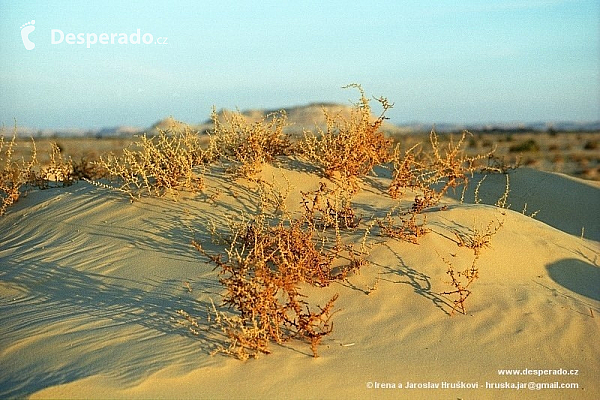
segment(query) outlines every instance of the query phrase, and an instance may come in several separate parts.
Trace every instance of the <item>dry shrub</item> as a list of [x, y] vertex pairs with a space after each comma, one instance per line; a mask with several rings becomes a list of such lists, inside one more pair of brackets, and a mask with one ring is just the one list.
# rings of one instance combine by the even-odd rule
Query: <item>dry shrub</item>
[[[429, 231], [425, 228], [426, 219], [422, 212], [432, 207], [437, 206], [448, 190], [463, 186], [463, 197], [469, 181], [475, 171], [482, 169], [490, 170], [490, 166], [480, 165], [480, 161], [492, 158], [492, 151], [486, 154], [471, 156], [466, 156], [463, 148], [468, 132], [464, 132], [456, 143], [451, 137], [446, 146], [441, 146], [437, 134], [432, 130], [430, 134], [431, 152], [423, 153], [421, 145], [415, 145], [401, 154], [398, 145], [395, 150], [393, 178], [389, 188], [390, 195], [396, 199], [406, 194], [407, 190], [417, 193], [409, 210], [392, 209], [385, 218], [377, 221], [383, 235], [418, 244], [418, 238]], [[489, 246], [491, 238], [502, 225], [490, 223], [485, 231], [475, 229], [467, 235], [456, 233], [458, 245], [474, 249], [474, 258], [470, 266], [458, 271], [450, 261], [443, 259], [448, 266], [447, 273], [451, 279], [450, 284], [454, 289], [441, 294], [458, 296], [454, 303], [451, 315], [457, 310], [466, 313], [464, 303], [471, 293], [470, 286], [479, 276], [477, 263], [482, 249]], [[509, 190], [507, 174], [507, 184], [505, 193], [497, 203], [498, 207], [505, 207]], [[480, 181], [475, 191], [475, 202], [479, 202]]]
[[473, 282], [479, 278], [479, 270], [477, 263], [480, 257], [482, 249], [489, 247], [491, 244], [491, 239], [499, 230], [503, 226], [503, 222], [499, 221], [491, 221], [484, 230], [479, 229], [475, 227], [468, 234], [454, 232], [459, 247], [465, 247], [473, 250], [474, 257], [470, 266], [461, 271], [457, 271], [453, 264], [449, 261], [445, 259], [442, 260], [447, 264], [448, 268], [446, 273], [450, 276], [451, 280], [449, 283], [453, 288], [453, 290], [443, 292], [440, 294], [449, 295], [454, 295], [459, 298], [453, 300], [454, 304], [451, 314], [452, 315], [459, 309], [461, 313], [466, 314], [465, 302], [472, 292], [470, 288]]
[[138, 198], [143, 194], [154, 196], [162, 196], [166, 194], [177, 195], [179, 190], [197, 191], [203, 188], [203, 177], [196, 167], [212, 160], [212, 150], [201, 148], [199, 134], [188, 127], [183, 129], [173, 128], [166, 131], [160, 129], [158, 136], [148, 138], [145, 134], [128, 148], [123, 150], [123, 155], [118, 157], [113, 154], [100, 158], [99, 165], [107, 177], [119, 179], [121, 186], [117, 189], [130, 195], [132, 199]]
[[[407, 150], [402, 154], [398, 145], [394, 153], [394, 172], [388, 191], [392, 198], [398, 199], [409, 190], [416, 193], [411, 209], [397, 211], [391, 210], [383, 221], [379, 219], [378, 223], [384, 235], [416, 243], [419, 237], [428, 232], [424, 227], [426, 220], [424, 216], [419, 218], [425, 210], [438, 205], [442, 198], [450, 188], [456, 188], [463, 185], [463, 196], [469, 181], [469, 177], [479, 168], [478, 161], [489, 158], [490, 154], [471, 156], [466, 156], [462, 148], [469, 132], [464, 131], [456, 144], [451, 137], [446, 147], [440, 146], [437, 134], [432, 130], [430, 134], [431, 152], [424, 153], [420, 144], [415, 145]], [[397, 221], [393, 218], [395, 212]]]
[[479, 270], [476, 264], [477, 258], [476, 256], [470, 267], [467, 268], [462, 271], [457, 271], [452, 263], [444, 258], [443, 261], [447, 264], [448, 268], [446, 273], [450, 276], [451, 280], [449, 283], [454, 289], [449, 291], [441, 292], [445, 295], [455, 295], [459, 298], [453, 300], [454, 304], [450, 315], [453, 315], [458, 309], [462, 314], [466, 314], [465, 302], [472, 292], [469, 288], [474, 281], [479, 278]]
[[341, 183], [349, 185], [355, 191], [359, 190], [357, 180], [371, 171], [374, 166], [385, 163], [391, 160], [392, 140], [385, 137], [380, 128], [386, 118], [385, 113], [394, 106], [384, 97], [376, 99], [383, 107], [382, 114], [373, 121], [369, 101], [360, 85], [353, 84], [346, 87], [358, 88], [361, 95], [360, 101], [354, 106], [348, 119], [340, 115], [332, 115], [324, 110], [327, 127], [325, 131], [317, 127], [317, 134], [305, 130], [304, 140], [300, 142], [300, 149], [314, 162], [321, 166], [326, 177], [339, 179]]
[[177, 310], [176, 313], [182, 318], [178, 319], [172, 318], [173, 321], [179, 325], [186, 327], [189, 332], [196, 336], [200, 334], [200, 325], [197, 320], [197, 319], [193, 317], [189, 314], [183, 310]]
[[263, 214], [269, 212], [279, 215], [284, 215], [287, 211], [287, 204], [288, 198], [292, 189], [292, 184], [284, 174], [282, 177], [286, 183], [285, 187], [282, 187], [276, 183], [275, 174], [273, 174], [273, 178], [271, 183], [262, 179], [257, 179], [255, 180], [257, 184], [256, 191], [258, 193], [260, 200], [260, 213]]
[[[261, 212], [250, 219], [230, 224], [231, 235], [218, 234], [215, 225], [211, 228], [217, 244], [227, 244], [225, 254], [212, 254], [206, 251], [199, 242], [193, 242], [196, 249], [218, 268], [221, 276], [220, 283], [225, 287], [224, 304], [239, 313], [236, 317], [227, 317], [222, 313], [215, 311], [219, 318], [219, 327], [229, 338], [230, 346], [219, 350], [243, 359], [270, 352], [269, 342], [281, 343], [294, 337], [309, 342], [314, 356], [318, 357], [317, 348], [322, 339], [333, 330], [332, 318], [336, 294], [321, 307], [311, 306], [304, 295], [300, 291], [302, 286], [327, 287], [332, 281], [344, 279], [352, 272], [365, 265], [365, 245], [359, 250], [342, 243], [339, 230], [353, 227], [358, 222], [348, 208], [338, 209], [325, 198], [333, 195], [323, 183], [318, 190], [310, 193], [312, 203], [305, 198], [305, 212], [303, 216], [295, 219], [275, 213], [267, 216], [265, 207], [261, 207]], [[262, 190], [276, 191], [274, 187], [264, 186]], [[335, 226], [335, 232], [326, 231]]]
[[211, 136], [211, 145], [218, 156], [233, 163], [231, 171], [245, 177], [249, 177], [261, 171], [264, 164], [273, 161], [276, 156], [291, 154], [291, 143], [289, 137], [283, 132], [287, 119], [287, 115], [283, 110], [278, 113], [269, 114], [259, 121], [250, 124], [240, 112], [221, 114], [225, 122], [220, 121], [218, 113], [213, 109], [211, 116], [214, 126]]
[[482, 166], [478, 165], [480, 160], [488, 159], [492, 153], [473, 156], [467, 156], [462, 148], [466, 138], [469, 133], [465, 130], [456, 144], [451, 137], [446, 147], [441, 149], [436, 131], [432, 130], [430, 136], [431, 153], [425, 155], [417, 144], [401, 155], [397, 150], [395, 154], [393, 178], [388, 191], [393, 198], [397, 198], [404, 194], [405, 189], [420, 190], [423, 194], [421, 202], [425, 202], [422, 206], [427, 207], [437, 204], [439, 200], [449, 189], [468, 184], [470, 175]]
[[394, 207], [387, 213], [385, 217], [376, 221], [380, 229], [380, 234], [389, 237], [412, 243], [417, 245], [420, 238], [430, 231], [425, 227], [427, 218], [423, 215], [413, 206], [410, 210], [402, 210], [398, 207]]
[[507, 204], [509, 193], [510, 195], [510, 182], [509, 175], [505, 173], [506, 181], [505, 190], [502, 195], [497, 201], [495, 205], [500, 208], [506, 208], [506, 209], [510, 208], [510, 204]]
[[332, 189], [328, 188], [324, 182], [320, 182], [319, 189], [312, 192], [302, 192], [304, 213], [306, 220], [310, 225], [322, 230], [330, 228], [335, 228], [337, 233], [340, 229], [352, 229], [358, 227], [360, 221], [351, 205], [351, 194], [342, 188]]
[[428, 187], [427, 174], [427, 164], [422, 153], [422, 145], [416, 144], [404, 152], [404, 154], [400, 154], [400, 145], [396, 146], [394, 153], [394, 167], [393, 178], [388, 191], [392, 198], [397, 199], [401, 197], [407, 189], [421, 189]]
[[[339, 295], [335, 294], [323, 307], [319, 307], [320, 311], [316, 312], [311, 311], [309, 306], [300, 302], [293, 303], [294, 308], [293, 312], [297, 317], [289, 322], [297, 336], [309, 342], [314, 357], [318, 357], [318, 353], [317, 349], [322, 339], [333, 331], [333, 323], [331, 320], [333, 313], [333, 306]], [[303, 309], [302, 305], [306, 306]]]
[[35, 142], [33, 142], [33, 149], [29, 161], [21, 160], [16, 161], [13, 157], [17, 145], [16, 138], [16, 128], [15, 126], [11, 141], [6, 141], [3, 135], [0, 138], [0, 216], [5, 214], [7, 208], [18, 200], [21, 194], [22, 187], [32, 182], [35, 178], [34, 168], [37, 164]]
[[103, 172], [99, 165], [97, 157], [93, 157], [89, 155], [82, 155], [76, 160], [71, 159], [72, 171], [72, 176], [74, 180], [88, 180], [86, 181], [101, 179]]
[[248, 223], [240, 225], [232, 237], [224, 259], [222, 255], [209, 254], [199, 243], [193, 242], [196, 248], [220, 269], [221, 283], [226, 289], [223, 303], [239, 312], [239, 318], [229, 318], [220, 325], [232, 343], [226, 352], [241, 358], [256, 357], [261, 353], [270, 353], [268, 346], [270, 342], [282, 343], [291, 338], [296, 337], [309, 341], [314, 357], [317, 357], [317, 346], [321, 339], [332, 331], [331, 317], [333, 305], [338, 296], [333, 296], [319, 312], [312, 311], [299, 290], [300, 284], [304, 283], [320, 287], [328, 286], [334, 278], [332, 271], [334, 261], [338, 256], [338, 250], [319, 245], [315, 230], [298, 220], [284, 221], [280, 220], [273, 226], [262, 216]]
[[456, 232], [453, 233], [457, 239], [457, 243], [459, 247], [465, 247], [473, 250], [475, 256], [479, 256], [483, 248], [489, 247], [491, 243], [491, 239], [499, 230], [503, 226], [503, 222], [499, 221], [491, 221], [484, 230], [474, 227], [472, 231], [467, 234]]
[[433, 183], [438, 184], [442, 182], [443, 186], [440, 192], [443, 196], [449, 188], [455, 188], [460, 185], [466, 186], [469, 180], [469, 176], [479, 167], [477, 164], [480, 160], [489, 158], [490, 153], [486, 154], [473, 156], [466, 156], [462, 147], [466, 137], [470, 133], [466, 131], [463, 132], [459, 141], [455, 144], [451, 137], [446, 149], [441, 150], [438, 141], [438, 137], [433, 130], [430, 135], [430, 140], [433, 151], [433, 157], [430, 163], [430, 168], [431, 173], [429, 177], [430, 184]]
[[52, 181], [56, 184], [61, 183], [62, 186], [68, 186], [72, 184], [74, 180], [73, 169], [73, 165], [71, 159], [65, 159], [62, 154], [59, 146], [55, 142], [51, 143], [50, 158], [49, 164], [42, 167], [41, 168], [36, 180], [37, 184], [40, 188], [47, 188], [51, 186]]
[[426, 157], [422, 153], [421, 145], [416, 144], [400, 155], [400, 146], [396, 146], [394, 153], [394, 167], [393, 178], [388, 191], [393, 199], [398, 199], [409, 190], [417, 193], [410, 208], [402, 209], [399, 205], [391, 209], [383, 219], [376, 219], [382, 235], [417, 244], [420, 237], [424, 235], [429, 231], [425, 227], [427, 217], [421, 214], [426, 209], [435, 205], [439, 202], [441, 195], [433, 187], [434, 181], [430, 179], [430, 172]]
[[0, 135], [0, 216], [6, 212], [7, 207], [15, 203], [19, 198], [23, 188], [28, 187], [43, 189], [60, 186], [69, 186], [77, 179], [71, 159], [63, 157], [60, 146], [52, 141], [49, 156], [49, 161], [41, 166], [37, 157], [38, 153], [35, 141], [31, 138], [31, 153], [27, 161], [23, 158], [19, 160], [14, 160], [14, 154], [18, 144], [16, 138], [16, 126], [11, 140], [7, 142], [4, 136]]

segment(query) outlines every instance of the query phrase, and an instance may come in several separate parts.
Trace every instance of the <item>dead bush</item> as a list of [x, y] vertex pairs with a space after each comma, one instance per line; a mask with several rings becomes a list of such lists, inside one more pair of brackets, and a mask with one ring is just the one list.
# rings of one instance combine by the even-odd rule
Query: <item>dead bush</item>
[[144, 134], [127, 148], [123, 150], [123, 155], [118, 157], [112, 154], [100, 158], [98, 164], [105, 176], [119, 181], [120, 185], [117, 189], [128, 194], [132, 199], [136, 199], [143, 195], [162, 196], [169, 194], [175, 197], [179, 190], [197, 191], [203, 188], [203, 174], [197, 167], [213, 159], [211, 148], [205, 149], [201, 147], [198, 133], [185, 126], [185, 129], [173, 128], [166, 131], [160, 130], [157, 136], [149, 137]]
[[222, 122], [214, 108], [211, 115], [214, 126], [211, 134], [211, 145], [217, 156], [233, 163], [229, 171], [245, 177], [249, 177], [261, 171], [264, 164], [273, 161], [276, 156], [290, 154], [291, 150], [291, 143], [289, 138], [282, 130], [286, 126], [287, 116], [284, 111], [267, 115], [263, 119], [250, 124], [240, 112], [229, 113], [222, 113]]
[[311, 310], [300, 291], [300, 285], [304, 283], [320, 287], [328, 286], [334, 278], [332, 271], [334, 261], [338, 256], [338, 250], [319, 245], [315, 230], [300, 220], [281, 221], [272, 227], [265, 218], [258, 218], [239, 227], [232, 235], [225, 257], [220, 254], [210, 254], [197, 242], [193, 242], [196, 248], [219, 268], [220, 282], [226, 289], [223, 304], [238, 311], [240, 320], [229, 320], [226, 327], [221, 326], [235, 345], [240, 347], [234, 353], [242, 358], [256, 357], [261, 353], [268, 353], [268, 342], [281, 343], [294, 337], [299, 337], [310, 342], [313, 355], [317, 356], [316, 348], [321, 339], [332, 330], [330, 319], [337, 294], [317, 312]]
[[326, 131], [318, 128], [316, 134], [310, 131], [305, 131], [304, 138], [299, 147], [306, 156], [321, 167], [326, 177], [336, 179], [342, 184], [349, 185], [354, 191], [358, 190], [358, 179], [371, 171], [374, 166], [385, 163], [391, 160], [392, 146], [392, 140], [385, 137], [380, 128], [386, 118], [385, 113], [394, 106], [384, 97], [376, 99], [384, 109], [378, 118], [373, 120], [371, 112], [370, 102], [360, 85], [353, 84], [346, 87], [358, 88], [361, 95], [359, 102], [354, 106], [348, 119], [340, 115], [332, 115], [323, 110], [326, 120]]
[[0, 216], [6, 212], [7, 208], [16, 202], [20, 197], [22, 188], [35, 180], [35, 171], [34, 169], [37, 164], [35, 141], [33, 144], [31, 155], [28, 161], [24, 159], [18, 160], [14, 160], [14, 153], [17, 145], [16, 138], [16, 128], [15, 126], [11, 141], [6, 141], [4, 136], [0, 134]]
[[458, 298], [453, 300], [454, 305], [450, 315], [453, 315], [458, 309], [462, 314], [466, 314], [465, 302], [472, 292], [470, 287], [479, 277], [479, 270], [477, 263], [481, 255], [481, 251], [491, 245], [491, 239], [499, 230], [503, 226], [503, 222], [499, 221], [491, 221], [483, 230], [475, 227], [467, 233], [454, 232], [459, 247], [465, 247], [473, 250], [473, 259], [469, 267], [462, 270], [457, 270], [451, 261], [443, 259], [448, 267], [446, 273], [450, 276], [451, 280], [449, 283], [454, 289], [440, 293], [446, 295], [452, 295]]
[[302, 192], [304, 213], [306, 219], [309, 224], [321, 229], [335, 228], [337, 232], [340, 229], [352, 229], [358, 227], [360, 221], [351, 205], [351, 193], [347, 192], [343, 188], [331, 189], [327, 187], [326, 183], [320, 182], [319, 189], [312, 192]]

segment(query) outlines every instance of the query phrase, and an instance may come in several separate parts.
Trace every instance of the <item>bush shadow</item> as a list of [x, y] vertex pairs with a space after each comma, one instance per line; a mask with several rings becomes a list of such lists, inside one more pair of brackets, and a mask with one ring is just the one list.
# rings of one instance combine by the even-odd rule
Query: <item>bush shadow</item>
[[419, 295], [430, 301], [445, 314], [450, 315], [450, 314], [446, 307], [453, 307], [449, 303], [432, 290], [432, 286], [430, 278], [427, 274], [416, 270], [405, 263], [400, 255], [387, 245], [389, 251], [393, 253], [398, 261], [397, 267], [392, 267], [388, 265], [383, 265], [384, 273], [393, 277], [400, 278], [399, 280], [393, 279], [385, 279], [389, 282], [396, 284], [406, 284], [413, 288], [414, 292]]
[[556, 283], [573, 292], [594, 300], [600, 301], [600, 268], [584, 261], [570, 258], [557, 261], [546, 266], [549, 275]]

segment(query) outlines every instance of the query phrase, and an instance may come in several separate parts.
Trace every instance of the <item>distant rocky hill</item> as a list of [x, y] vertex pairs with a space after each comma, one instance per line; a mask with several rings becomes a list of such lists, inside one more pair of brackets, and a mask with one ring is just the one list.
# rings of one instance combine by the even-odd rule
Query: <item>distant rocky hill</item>
[[[129, 137], [142, 132], [147, 131], [143, 128], [123, 125], [123, 126], [106, 127], [99, 129], [84, 129], [78, 128], [56, 129], [35, 129], [24, 127], [17, 127], [17, 135], [21, 137], [36, 137], [40, 138], [47, 137], [95, 137], [99, 138], [108, 137]], [[6, 130], [6, 133], [12, 134], [12, 130]]]
[[[305, 130], [314, 130], [316, 127], [325, 128], [326, 122], [324, 113], [326, 112], [330, 115], [339, 115], [345, 118], [350, 117], [352, 107], [344, 105], [332, 103], [312, 103], [307, 105], [287, 108], [266, 110], [260, 109], [254, 109], [239, 111], [242, 116], [250, 123], [258, 121], [272, 114], [278, 113], [282, 111], [286, 113], [288, 126], [284, 130], [290, 134], [301, 134]], [[185, 123], [176, 120], [171, 117], [159, 121], [153, 125], [150, 130], [161, 129], [166, 129], [185, 125]], [[383, 130], [391, 134], [395, 134], [408, 131], [403, 128], [387, 122], [384, 122]], [[213, 124], [211, 119], [208, 119], [199, 124], [189, 124], [194, 129], [200, 131], [206, 131], [212, 129]], [[220, 121], [225, 121], [227, 117], [236, 112], [237, 110], [222, 109], [216, 112]]]
[[[535, 131], [546, 132], [550, 131], [565, 132], [593, 132], [600, 131], [600, 121], [586, 122], [564, 122], [502, 123], [454, 124], [440, 123], [423, 123], [419, 122], [397, 125], [385, 120], [382, 130], [391, 135], [406, 134], [420, 132], [429, 132], [434, 126], [437, 132], [458, 132], [466, 129], [472, 132], [496, 132], [500, 133], [526, 131]], [[250, 122], [258, 121], [268, 115], [283, 110], [287, 115], [288, 126], [285, 132], [295, 135], [300, 135], [305, 130], [313, 130], [317, 127], [324, 128], [325, 124], [324, 110], [330, 115], [338, 114], [348, 119], [353, 106], [333, 103], [312, 103], [307, 105], [268, 110], [262, 109], [253, 109], [239, 111]], [[174, 127], [182, 127], [186, 125], [197, 131], [204, 132], [212, 128], [212, 121], [208, 119], [198, 123], [187, 121], [180, 121], [173, 117], [169, 117], [158, 121], [149, 127], [118, 126], [94, 130], [84, 129], [38, 130], [23, 128], [18, 128], [18, 136], [50, 137], [54, 136], [59, 137], [73, 136], [86, 137], [126, 137], [145, 132], [154, 134], [159, 128], [164, 130]], [[227, 109], [221, 109], [217, 113], [222, 121], [227, 114], [235, 112]]]
[[[429, 132], [433, 127], [438, 132], [459, 132], [466, 130], [473, 132], [502, 133], [529, 132], [533, 131], [546, 132], [556, 131], [561, 132], [595, 132], [600, 131], [600, 121], [584, 122], [572, 122], [568, 121], [523, 123], [519, 122], [487, 123], [460, 124], [450, 123], [425, 123], [417, 122], [397, 125], [385, 120], [383, 127], [384, 132], [392, 135], [425, 132]], [[316, 127], [325, 128], [324, 110], [330, 115], [339, 114], [347, 119], [350, 115], [352, 106], [333, 103], [312, 103], [307, 105], [272, 110], [252, 109], [239, 112], [250, 122], [255, 122], [270, 114], [276, 113], [282, 110], [286, 112], [289, 125], [286, 129], [288, 133], [301, 134], [304, 129], [313, 131]], [[183, 124], [170, 117], [162, 120], [154, 124], [151, 129], [157, 128], [165, 129]], [[212, 121], [208, 119], [200, 124], [191, 125], [194, 130], [203, 131], [212, 129]], [[225, 115], [235, 112], [227, 109], [222, 109], [216, 112], [222, 121]]]

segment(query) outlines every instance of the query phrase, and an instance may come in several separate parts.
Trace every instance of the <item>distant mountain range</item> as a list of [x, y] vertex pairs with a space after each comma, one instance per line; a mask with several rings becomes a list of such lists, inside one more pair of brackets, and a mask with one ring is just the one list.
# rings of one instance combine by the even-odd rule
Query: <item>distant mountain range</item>
[[[418, 122], [403, 124], [396, 124], [386, 121], [382, 128], [388, 134], [406, 134], [428, 132], [433, 128], [438, 132], [459, 132], [465, 130], [473, 132], [501, 133], [538, 131], [543, 132], [579, 132], [600, 131], [600, 121], [584, 122], [565, 122], [501, 123], [484, 123], [464, 124], [442, 123], [426, 123]], [[93, 130], [87, 129], [31, 129], [17, 126], [17, 135], [22, 136], [45, 137], [128, 137], [145, 132], [150, 134], [156, 132], [158, 128], [165, 130], [170, 128], [188, 126], [197, 131], [204, 132], [211, 129], [213, 125], [210, 119], [195, 124], [178, 121], [171, 116], [158, 121], [149, 127], [117, 126]], [[283, 110], [287, 115], [288, 126], [285, 131], [292, 134], [300, 134], [305, 130], [313, 130], [317, 127], [324, 128], [325, 124], [324, 110], [330, 115], [340, 115], [347, 118], [350, 114], [352, 106], [333, 103], [312, 103], [307, 105], [280, 109], [267, 110], [253, 109], [239, 112], [250, 122], [255, 122], [271, 114], [277, 113]], [[224, 120], [234, 111], [223, 109], [217, 112], [219, 119]]]

